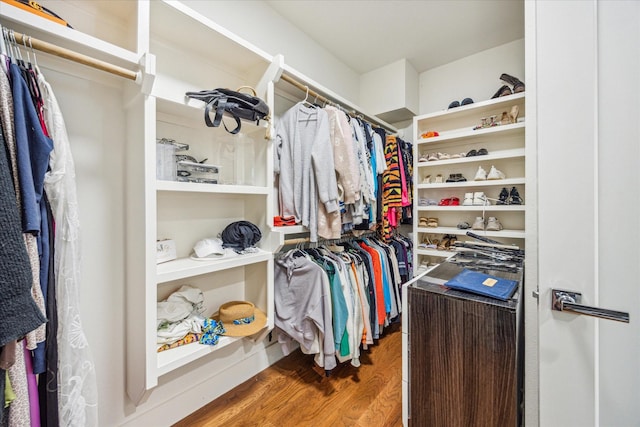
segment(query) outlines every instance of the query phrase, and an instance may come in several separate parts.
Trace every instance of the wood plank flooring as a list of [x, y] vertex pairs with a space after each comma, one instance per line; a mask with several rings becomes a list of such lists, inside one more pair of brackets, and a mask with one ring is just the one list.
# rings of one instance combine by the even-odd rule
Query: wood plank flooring
[[220, 426], [239, 427], [247, 426], [274, 427], [305, 426], [322, 427], [327, 426], [402, 427], [402, 385], [401, 328], [398, 322], [385, 329], [383, 337], [361, 355], [361, 365], [358, 369], [348, 363], [341, 363], [328, 378], [314, 368], [313, 356], [303, 354], [298, 350], [174, 425], [174, 427], [216, 427]]

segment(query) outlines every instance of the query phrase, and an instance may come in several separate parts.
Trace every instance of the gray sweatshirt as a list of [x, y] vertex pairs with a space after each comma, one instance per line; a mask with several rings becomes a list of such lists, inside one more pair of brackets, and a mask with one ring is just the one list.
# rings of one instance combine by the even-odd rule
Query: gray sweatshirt
[[299, 102], [281, 117], [277, 124], [274, 152], [274, 171], [278, 176], [280, 216], [294, 216], [296, 221], [309, 229], [311, 242], [317, 242], [318, 200], [323, 203], [327, 213], [335, 212], [339, 209], [338, 194], [328, 116], [323, 109], [309, 107]]
[[298, 250], [291, 250], [281, 258], [275, 260], [274, 284], [275, 316], [275, 326], [280, 329], [278, 339], [282, 346], [285, 355], [289, 353], [291, 341], [299, 342], [302, 352], [310, 354], [316, 354], [315, 360], [318, 365], [328, 370], [335, 368], [337, 363], [335, 356], [336, 351], [333, 333], [331, 300], [329, 279], [324, 270], [302, 252]]

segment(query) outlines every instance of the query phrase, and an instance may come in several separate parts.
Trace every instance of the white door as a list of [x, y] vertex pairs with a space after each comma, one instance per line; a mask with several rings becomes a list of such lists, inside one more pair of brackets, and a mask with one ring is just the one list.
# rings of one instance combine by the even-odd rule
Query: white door
[[[640, 1], [573, 0], [569, 1], [537, 1], [535, 7], [535, 66], [538, 199], [537, 204], [538, 243], [539, 327], [539, 425], [545, 427], [640, 426], [640, 82]], [[630, 312], [630, 323], [625, 323], [551, 310], [551, 288], [579, 291], [586, 305]]]

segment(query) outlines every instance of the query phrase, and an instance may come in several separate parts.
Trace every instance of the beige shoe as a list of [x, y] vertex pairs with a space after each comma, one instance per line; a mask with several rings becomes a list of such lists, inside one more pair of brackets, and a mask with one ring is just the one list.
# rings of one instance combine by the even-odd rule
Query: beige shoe
[[475, 176], [474, 179], [476, 181], [482, 181], [487, 179], [487, 175], [486, 171], [481, 167], [483, 166], [479, 166]]
[[505, 174], [499, 170], [497, 169], [492, 165], [490, 170], [486, 177], [487, 180], [492, 180], [505, 179]]
[[484, 230], [484, 219], [481, 217], [476, 217], [476, 218], [471, 228], [474, 230]]
[[499, 231], [503, 229], [502, 225], [498, 219], [494, 217], [489, 217], [487, 222], [486, 229], [488, 231]]

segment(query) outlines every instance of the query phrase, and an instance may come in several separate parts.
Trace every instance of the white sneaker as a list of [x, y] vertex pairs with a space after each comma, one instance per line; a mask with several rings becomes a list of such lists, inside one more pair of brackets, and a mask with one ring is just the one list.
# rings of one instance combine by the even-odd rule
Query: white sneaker
[[489, 231], [499, 231], [503, 229], [502, 225], [498, 219], [494, 217], [489, 217], [487, 223], [486, 230]]
[[464, 199], [462, 205], [465, 206], [472, 206], [473, 204], [473, 193], [465, 193]]
[[474, 230], [484, 230], [484, 219], [481, 217], [476, 217], [476, 218], [471, 228]]
[[490, 202], [485, 195], [484, 192], [475, 192], [473, 196], [473, 205], [476, 206], [486, 206], [491, 204]]
[[487, 175], [486, 171], [481, 167], [483, 166], [479, 166], [475, 176], [474, 180], [478, 181], [487, 179]]
[[486, 178], [486, 179], [491, 180], [505, 179], [505, 175], [501, 171], [497, 169], [492, 165], [489, 173]]

